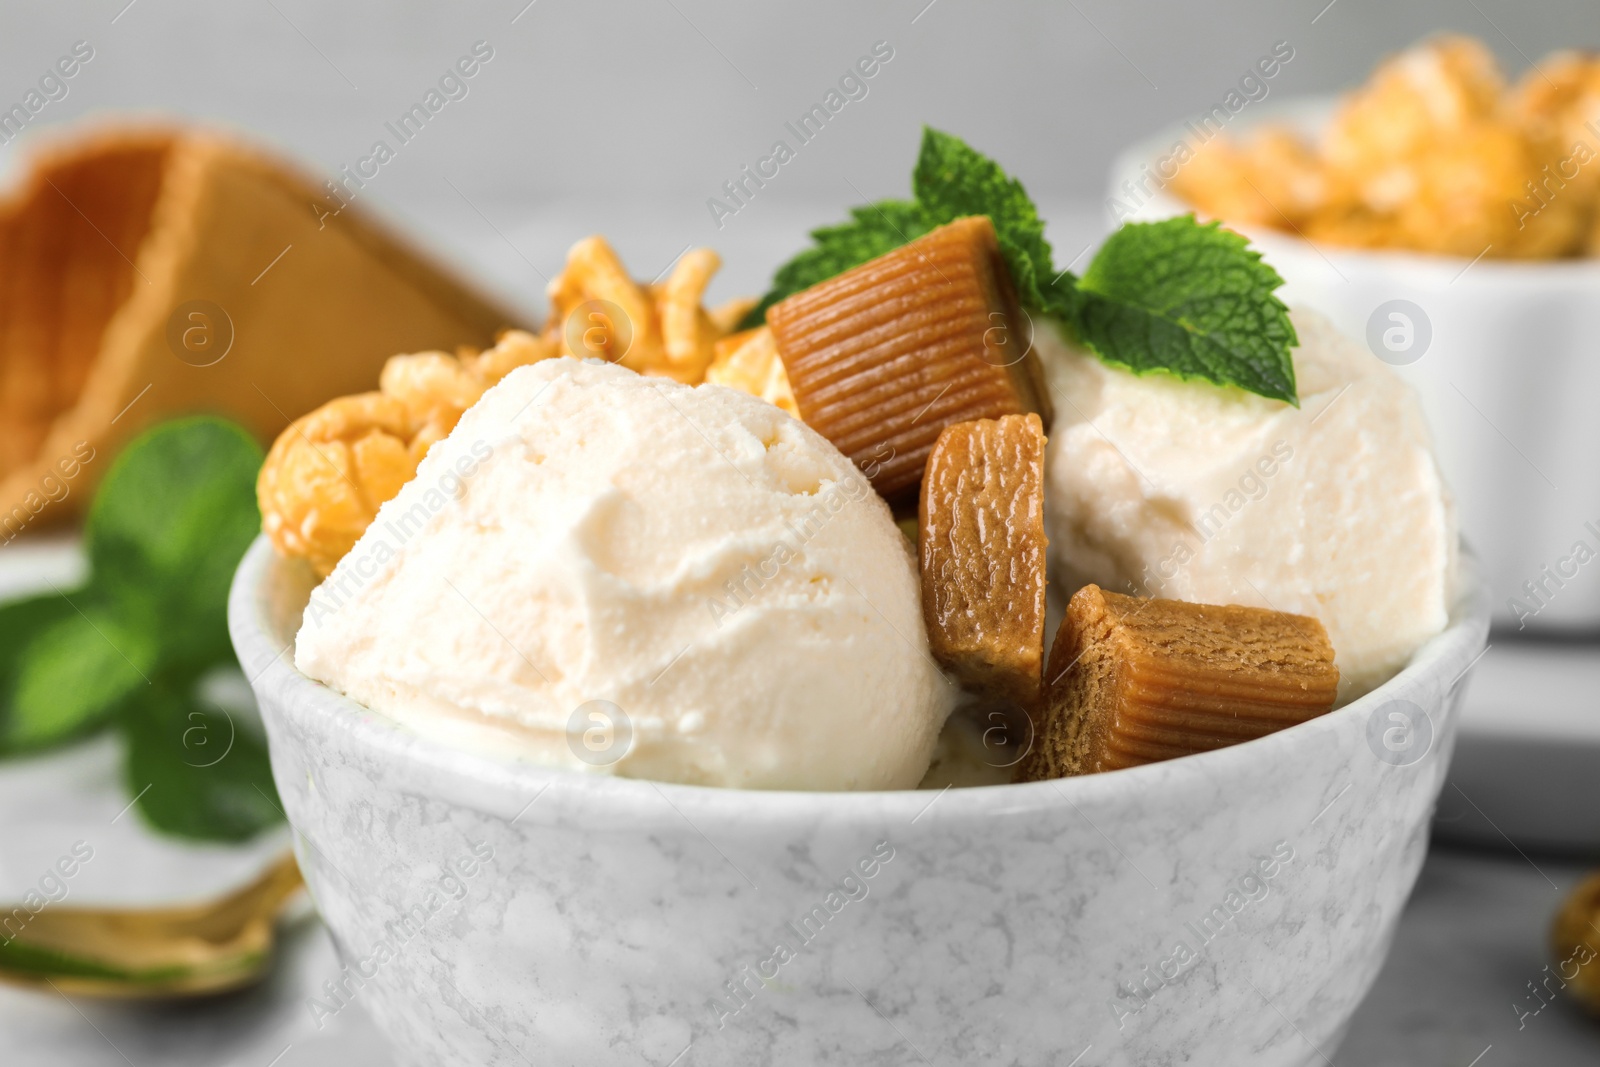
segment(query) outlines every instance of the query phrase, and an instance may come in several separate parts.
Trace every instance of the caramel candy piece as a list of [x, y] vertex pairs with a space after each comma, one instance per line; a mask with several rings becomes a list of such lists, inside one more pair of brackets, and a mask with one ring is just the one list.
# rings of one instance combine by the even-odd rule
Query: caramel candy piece
[[922, 484], [919, 511], [923, 614], [933, 655], [964, 684], [983, 693], [1032, 707], [1039, 696], [1046, 609], [1046, 537], [1043, 526], [1043, 472], [1045, 437], [1040, 417], [1032, 413], [946, 426], [930, 454]]
[[1034, 412], [1049, 420], [1048, 398], [1037, 358], [1030, 351], [1029, 325], [1018, 306], [991, 222], [984, 216], [953, 221], [902, 247], [773, 305], [766, 315], [802, 419], [851, 457], [887, 500], [910, 494], [921, 478], [929, 454], [942, 429], [956, 422]]
[[1262, 736], [1326, 713], [1333, 707], [1339, 678], [1333, 651], [1322, 624], [1314, 618], [1249, 607], [1204, 605], [1119, 595], [1090, 584], [1073, 595], [1052, 649], [1045, 681], [1045, 710], [1034, 748], [1019, 770], [1025, 781], [1119, 769], [1220, 748]]

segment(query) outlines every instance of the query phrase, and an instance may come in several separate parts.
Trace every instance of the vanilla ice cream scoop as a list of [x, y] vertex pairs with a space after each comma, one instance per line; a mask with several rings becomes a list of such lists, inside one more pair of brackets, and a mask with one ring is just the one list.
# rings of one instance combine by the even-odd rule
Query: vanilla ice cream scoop
[[1117, 591], [1203, 603], [1251, 605], [1318, 617], [1327, 629], [1341, 674], [1340, 700], [1350, 700], [1392, 677], [1420, 645], [1447, 625], [1456, 568], [1457, 531], [1454, 507], [1440, 476], [1418, 399], [1393, 371], [1314, 312], [1291, 314], [1301, 344], [1293, 351], [1301, 408], [1233, 389], [1159, 375], [1136, 376], [1067, 346], [1049, 329], [1036, 337], [1057, 411], [1047, 450], [1046, 523], [1056, 580], [1069, 591], [1089, 582]]
[[913, 554], [883, 501], [846, 457], [810, 428], [754, 396], [715, 386], [689, 387], [593, 361], [558, 359], [515, 370], [465, 414], [312, 597], [296, 642], [300, 671], [423, 733], [459, 745], [489, 745], [539, 762], [640, 778], [731, 787], [824, 790], [910, 788], [923, 777], [954, 692], [928, 654]]

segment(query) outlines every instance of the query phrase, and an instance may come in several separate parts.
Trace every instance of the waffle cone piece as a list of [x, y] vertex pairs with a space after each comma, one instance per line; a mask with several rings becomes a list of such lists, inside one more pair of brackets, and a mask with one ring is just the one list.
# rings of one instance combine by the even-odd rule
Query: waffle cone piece
[[22, 532], [81, 515], [119, 446], [147, 426], [179, 413], [206, 410], [236, 419], [267, 443], [294, 418], [332, 397], [370, 388], [388, 356], [400, 351], [491, 345], [497, 330], [515, 323], [515, 316], [475, 293], [349, 208], [331, 215], [338, 203], [287, 167], [225, 136], [183, 129], [109, 129], [55, 145], [35, 155], [20, 183], [0, 198], [0, 544]]

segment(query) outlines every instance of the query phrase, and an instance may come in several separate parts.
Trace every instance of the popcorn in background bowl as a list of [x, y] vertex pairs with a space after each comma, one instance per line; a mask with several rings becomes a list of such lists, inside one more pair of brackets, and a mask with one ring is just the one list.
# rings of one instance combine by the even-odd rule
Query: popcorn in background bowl
[[1482, 43], [1463, 36], [1439, 36], [1385, 61], [1365, 84], [1346, 96], [1320, 134], [1310, 138], [1283, 126], [1264, 127], [1245, 139], [1219, 138], [1203, 146], [1172, 180], [1172, 190], [1203, 212], [1240, 223], [1291, 230], [1314, 241], [1364, 248], [1396, 248], [1458, 256], [1544, 259], [1593, 254], [1600, 246], [1596, 224], [1600, 193], [1600, 57], [1578, 52], [1560, 53], [1528, 71], [1511, 86]]

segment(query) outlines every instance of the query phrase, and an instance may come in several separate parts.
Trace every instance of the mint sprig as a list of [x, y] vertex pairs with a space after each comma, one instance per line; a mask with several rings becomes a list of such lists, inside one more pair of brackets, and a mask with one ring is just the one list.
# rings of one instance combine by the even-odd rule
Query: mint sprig
[[241, 841], [280, 819], [264, 747], [250, 732], [200, 696], [201, 679], [220, 668], [238, 667], [226, 631], [226, 604], [231, 575], [260, 526], [253, 486], [263, 458], [260, 447], [244, 430], [220, 419], [201, 416], [163, 424], [130, 443], [107, 472], [86, 519], [84, 542], [91, 574], [82, 587], [0, 606], [0, 756], [35, 753], [113, 725], [125, 738], [125, 779], [146, 821], [161, 831], [206, 840]]
[[912, 182], [914, 201], [888, 201], [852, 209], [852, 222], [813, 231], [814, 245], [778, 269], [769, 292], [741, 325], [747, 329], [764, 323], [767, 308], [791, 295], [892, 250], [939, 226], [964, 216], [985, 215], [992, 221], [1022, 306], [1057, 320], [1072, 337], [1105, 361], [1139, 374], [1162, 373], [1237, 387], [1299, 406], [1290, 349], [1298, 342], [1284, 304], [1273, 294], [1283, 280], [1239, 235], [1185, 216], [1156, 223], [1126, 224], [1106, 241], [1081, 280], [1068, 271], [1056, 271], [1039, 213], [1020, 182], [958, 138], [926, 127]]
[[1221, 228], [1219, 223], [1197, 224], [1191, 215], [1156, 222], [1127, 224], [1109, 237], [1076, 287], [1081, 298], [1071, 323], [1079, 339], [1106, 361], [1140, 374], [1158, 371], [1185, 378], [1232, 385], [1298, 406], [1295, 372], [1288, 350], [1299, 342], [1284, 305], [1273, 293], [1284, 281], [1239, 234]]
[[956, 137], [925, 127], [921, 150], [911, 179], [916, 200], [937, 226], [965, 216], [988, 215], [994, 227], [1020, 301], [1028, 308], [1047, 309], [1042, 293], [1053, 277], [1052, 249], [1044, 237], [1044, 225], [1021, 183], [1007, 175], [997, 163], [981, 154]]
[[1043, 288], [1051, 277], [1051, 250], [1043, 235], [1044, 226], [1021, 183], [1009, 177], [998, 165], [954, 136], [926, 127], [912, 180], [914, 200], [888, 200], [850, 209], [852, 221], [811, 231], [814, 245], [777, 269], [770, 289], [740, 325], [744, 330], [764, 324], [767, 309], [785, 298], [904, 245], [943, 224], [971, 215], [987, 215], [992, 221], [1020, 299], [1029, 308], [1044, 309]]

